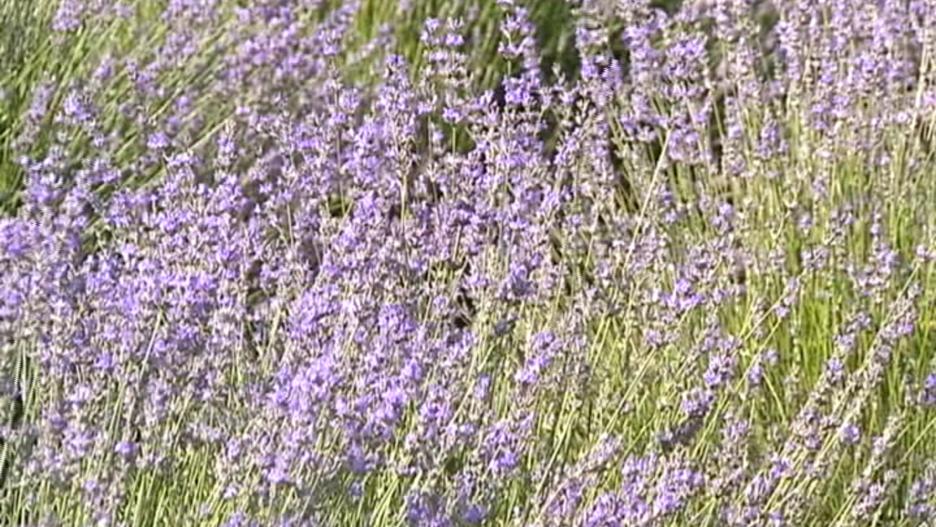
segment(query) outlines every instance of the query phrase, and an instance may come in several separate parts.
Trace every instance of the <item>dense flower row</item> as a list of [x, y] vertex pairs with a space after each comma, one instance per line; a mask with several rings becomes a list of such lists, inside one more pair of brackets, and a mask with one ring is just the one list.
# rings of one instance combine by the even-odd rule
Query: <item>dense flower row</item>
[[[389, 50], [389, 34], [362, 48], [348, 45], [359, 4], [349, 1], [330, 11], [314, 2], [266, 0], [235, 8], [219, 1], [171, 0], [162, 16], [165, 30], [151, 56], [103, 57], [83, 83], [40, 86], [17, 141], [26, 183], [17, 215], [0, 219], [0, 347], [3, 407], [0, 523], [15, 525], [416, 525], [652, 526], [923, 525], [936, 520], [936, 178], [936, 4], [931, 0], [793, 0], [777, 7], [757, 0], [698, 0], [670, 13], [645, 0], [577, 4], [574, 40], [580, 65], [573, 79], [539, 60], [535, 30], [521, 1], [500, 0], [501, 57], [510, 67], [498, 90], [479, 91], [464, 57], [472, 37], [458, 20], [427, 20], [421, 39], [426, 51], [419, 72]], [[91, 24], [120, 24], [135, 11], [105, 2], [64, 0], [53, 25], [64, 40]], [[344, 77], [345, 65], [372, 61], [379, 81], [358, 85]]]

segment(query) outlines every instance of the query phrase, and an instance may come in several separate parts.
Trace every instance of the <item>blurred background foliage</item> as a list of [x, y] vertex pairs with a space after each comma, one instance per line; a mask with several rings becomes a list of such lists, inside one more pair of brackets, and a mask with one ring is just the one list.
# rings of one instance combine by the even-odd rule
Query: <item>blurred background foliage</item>
[[[497, 0], [405, 0], [401, 2], [388, 2], [384, 0], [365, 0], [358, 22], [359, 32], [366, 39], [375, 37], [382, 28], [392, 28], [399, 53], [403, 55], [415, 66], [414, 73], [421, 64], [423, 48], [419, 39], [421, 28], [426, 20], [432, 18], [445, 19], [452, 18], [462, 20], [468, 38], [469, 62], [473, 73], [483, 88], [493, 88], [505, 73], [505, 63], [496, 55], [501, 36], [499, 28], [502, 12], [497, 5]], [[567, 0], [513, 0], [528, 10], [531, 20], [536, 26], [544, 73], [549, 74], [554, 65], [558, 65], [564, 74], [571, 77], [577, 72], [578, 62], [574, 46], [575, 18], [580, 2]], [[672, 12], [678, 10], [685, 0], [654, 0], [651, 5]], [[608, 44], [618, 54], [624, 50], [619, 38]], [[610, 12], [613, 8], [612, 2], [596, 2]]]
[[[170, 0], [131, 2], [133, 16], [111, 18], [100, 24], [86, 23], [75, 31], [60, 33], [51, 30], [58, 10], [72, 0], [0, 0], [0, 181], [0, 215], [14, 212], [23, 181], [22, 156], [41, 153], [54, 127], [47, 116], [38, 123], [29, 124], [29, 109], [40, 90], [48, 97], [49, 117], [62, 102], [67, 91], [77, 83], [85, 83], [102, 61], [110, 57], [125, 57], [146, 62], [168, 32], [164, 15]], [[426, 19], [454, 19], [461, 22], [470, 74], [478, 89], [495, 89], [508, 69], [497, 53], [501, 35], [499, 26], [503, 12], [496, 0], [361, 0], [348, 50], [345, 74], [348, 80], [366, 85], [379, 70], [376, 62], [390, 51], [405, 56], [417, 76], [424, 63], [424, 47], [419, 38]], [[544, 75], [551, 76], [555, 65], [569, 78], [574, 78], [578, 68], [574, 39], [576, 16], [580, 2], [564, 0], [513, 0], [526, 8], [536, 28]], [[96, 94], [109, 103], [97, 115], [106, 132], [125, 136], [129, 140], [144, 133], [122, 119], [119, 101], [127, 83], [115, 82], [112, 92]], [[196, 84], [223, 66], [210, 55], [193, 59], [194, 67], [172, 72], [173, 78], [163, 80], [172, 86], [189, 87]], [[205, 121], [203, 130], [212, 131], [232, 110], [230, 100], [206, 100], [200, 109]], [[325, 0], [317, 10], [306, 13], [313, 26], [340, 6], [346, 5], [346, 0]], [[244, 4], [244, 0], [218, 0], [217, 7], [223, 18], [234, 24], [233, 8]], [[681, 6], [683, 0], [658, 0], [654, 4], [671, 12]], [[609, 43], [610, 50], [621, 59], [623, 52], [618, 30]], [[137, 154], [130, 146], [114, 153], [118, 163]], [[27, 126], [33, 126], [28, 144], [18, 141]], [[611, 3], [597, 4], [612, 9]], [[205, 135], [196, 139], [207, 142]]]

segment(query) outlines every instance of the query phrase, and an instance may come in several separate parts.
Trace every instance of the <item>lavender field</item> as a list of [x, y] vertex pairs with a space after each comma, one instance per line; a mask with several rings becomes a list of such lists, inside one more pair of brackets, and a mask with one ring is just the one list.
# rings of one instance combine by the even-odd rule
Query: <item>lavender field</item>
[[6, 0], [0, 11], [0, 526], [42, 526], [781, 527], [936, 526], [936, 0], [144, 0]]

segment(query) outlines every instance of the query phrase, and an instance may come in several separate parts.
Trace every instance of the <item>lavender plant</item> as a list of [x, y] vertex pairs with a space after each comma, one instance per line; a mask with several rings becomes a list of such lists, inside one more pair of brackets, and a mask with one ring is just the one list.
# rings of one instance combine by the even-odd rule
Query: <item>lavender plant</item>
[[[648, 0], [570, 3], [577, 69], [545, 60], [530, 2], [497, 1], [498, 40], [478, 42], [477, 19], [429, 18], [420, 25], [420, 64], [392, 52], [398, 35], [386, 30], [361, 43], [361, 17], [376, 16], [370, 3], [184, 1], [132, 6], [75, 0], [62, 2], [49, 21], [64, 43], [89, 37], [82, 64], [65, 86], [51, 78], [35, 90], [10, 146], [25, 183], [15, 212], [0, 218], [0, 522], [12, 525], [199, 525], [622, 526], [929, 525], [936, 515], [936, 188], [933, 143], [936, 120], [936, 6], [933, 0], [695, 1], [667, 10]], [[116, 34], [135, 26], [132, 18], [160, 20], [150, 45], [99, 53], [87, 28], [103, 24]], [[471, 63], [473, 46], [493, 46], [506, 74], [490, 90], [487, 71]]]

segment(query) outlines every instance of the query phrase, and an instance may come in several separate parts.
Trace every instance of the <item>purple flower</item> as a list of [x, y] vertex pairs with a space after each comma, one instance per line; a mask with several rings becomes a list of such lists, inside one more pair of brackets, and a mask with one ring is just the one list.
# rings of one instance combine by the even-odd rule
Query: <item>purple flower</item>
[[480, 525], [488, 515], [487, 509], [483, 506], [475, 504], [467, 507], [462, 516], [463, 521], [469, 525]]
[[936, 407], [936, 373], [931, 373], [925, 378], [919, 397], [921, 404], [927, 407]]
[[842, 443], [848, 445], [856, 445], [860, 439], [861, 435], [859, 428], [853, 424], [849, 423], [841, 426], [839, 430], [839, 438]]
[[705, 383], [709, 388], [713, 389], [717, 388], [729, 380], [733, 376], [736, 360], [732, 355], [725, 353], [711, 356], [709, 361], [709, 365], [703, 377]]
[[704, 417], [710, 409], [716, 395], [710, 390], [706, 390], [695, 388], [683, 396], [681, 407], [682, 411], [688, 417]]
[[[787, 2], [686, 2], [663, 9], [652, 1], [580, 2], [556, 12], [568, 22], [570, 42], [556, 41], [529, 3], [500, 0], [488, 10], [458, 10], [463, 19], [423, 19], [413, 1], [399, 7], [424, 27], [417, 36], [387, 26], [359, 32], [365, 2], [169, 0], [154, 10], [100, 1], [63, 1], [50, 14], [53, 47], [95, 47], [93, 28], [112, 28], [155, 46], [144, 53], [82, 53], [82, 67], [2, 92], [11, 178], [3, 177], [0, 228], [0, 387], [4, 483], [36, 521], [48, 513], [104, 526], [143, 503], [172, 524], [292, 525], [402, 521], [417, 526], [504, 524], [650, 526], [701, 518], [731, 527], [791, 523], [828, 516], [803, 494], [816, 483], [834, 494], [855, 484], [852, 524], [881, 511], [882, 520], [932, 521], [932, 476], [915, 451], [888, 457], [899, 429], [924, 446], [919, 423], [936, 403], [936, 373], [917, 378], [908, 399], [875, 406], [886, 380], [916, 378], [928, 358], [904, 352], [924, 348], [929, 327], [932, 226], [928, 224], [933, 88], [925, 76], [934, 17], [933, 2]], [[871, 414], [894, 422], [866, 453], [859, 448]], [[869, 469], [854, 478], [821, 479], [846, 454]], [[412, 63], [390, 52], [419, 37]], [[816, 380], [815, 357], [829, 357]]]

